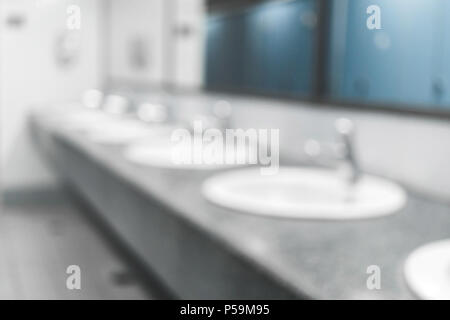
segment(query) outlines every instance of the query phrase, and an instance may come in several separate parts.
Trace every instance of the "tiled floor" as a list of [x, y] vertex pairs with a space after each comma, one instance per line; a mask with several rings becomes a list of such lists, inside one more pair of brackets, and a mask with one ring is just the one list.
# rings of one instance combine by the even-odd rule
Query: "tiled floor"
[[[7, 207], [2, 208], [0, 215], [0, 299], [146, 299], [154, 297], [137, 277], [128, 264], [116, 251], [95, 224], [71, 204], [27, 204]], [[69, 265], [79, 265], [81, 272], [81, 290], [69, 290], [66, 286], [66, 281], [69, 276], [66, 272]]]

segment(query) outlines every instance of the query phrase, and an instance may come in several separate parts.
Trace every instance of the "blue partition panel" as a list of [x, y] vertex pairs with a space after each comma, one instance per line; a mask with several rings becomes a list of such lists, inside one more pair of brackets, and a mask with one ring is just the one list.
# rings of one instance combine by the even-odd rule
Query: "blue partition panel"
[[[450, 108], [450, 18], [450, 0], [330, 0], [331, 10], [327, 88], [331, 99], [367, 102], [389, 106], [405, 105], [409, 108]], [[316, 59], [314, 50], [317, 33], [317, 0], [294, 0], [290, 1], [275, 1], [251, 7], [247, 10], [209, 17], [207, 25], [206, 83], [208, 87], [227, 88], [304, 96], [312, 95]], [[372, 5], [381, 7], [381, 30], [370, 30], [367, 26], [367, 8]]]
[[293, 1], [276, 4], [269, 4], [258, 8], [249, 13], [247, 18], [248, 24], [247, 54], [245, 58], [246, 74], [246, 83], [251, 87], [277, 92], [290, 92], [300, 94], [306, 94], [311, 93], [314, 68], [314, 33], [317, 21], [315, 1]]
[[310, 95], [312, 88], [314, 65], [314, 36], [317, 25], [316, 6], [316, 0], [297, 0], [291, 1], [275, 2], [256, 6], [243, 12], [210, 17], [207, 24], [207, 47], [206, 82], [208, 87], [225, 87], [277, 93], [286, 93], [298, 95]]
[[[341, 79], [335, 74], [329, 79], [342, 82], [340, 87], [335, 83], [330, 86], [341, 90], [332, 93], [340, 98], [386, 104], [393, 103], [419, 107], [431, 107], [439, 103], [442, 99], [436, 84], [436, 64], [439, 59], [440, 51], [439, 46], [440, 20], [441, 0], [348, 0], [346, 16], [346, 36], [341, 40], [345, 41], [345, 53], [342, 61], [333, 63], [343, 63], [343, 66], [333, 70], [342, 70]], [[368, 17], [366, 10], [371, 5], [378, 5], [381, 9], [381, 30], [368, 30], [366, 23]], [[333, 0], [338, 3], [343, 0]]]
[[206, 77], [208, 86], [213, 87], [221, 87], [232, 88], [242, 86], [243, 82], [243, 61], [242, 57], [244, 53], [244, 36], [243, 31], [244, 20], [240, 14], [233, 16], [209, 18], [207, 34]]

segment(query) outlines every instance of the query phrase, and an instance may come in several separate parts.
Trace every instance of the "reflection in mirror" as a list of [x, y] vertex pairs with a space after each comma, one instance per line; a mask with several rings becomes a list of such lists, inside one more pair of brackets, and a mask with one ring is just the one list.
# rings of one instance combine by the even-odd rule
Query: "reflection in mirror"
[[206, 87], [211, 90], [290, 97], [323, 102], [331, 102], [359, 107], [364, 106], [382, 107], [386, 109], [399, 109], [432, 111], [450, 109], [450, 95], [447, 89], [450, 79], [450, 64], [447, 58], [450, 52], [450, 33], [446, 32], [450, 27], [446, 14], [450, 11], [450, 2], [440, 0], [336, 0], [244, 1], [242, 5], [226, 5], [223, 0], [210, 1], [210, 11], [206, 25]]

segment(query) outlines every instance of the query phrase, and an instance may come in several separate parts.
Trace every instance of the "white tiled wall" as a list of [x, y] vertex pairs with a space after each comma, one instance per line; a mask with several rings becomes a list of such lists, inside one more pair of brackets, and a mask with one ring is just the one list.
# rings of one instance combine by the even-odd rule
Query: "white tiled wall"
[[[0, 0], [0, 45], [1, 49], [0, 60], [0, 79], [2, 184], [5, 189], [35, 188], [53, 184], [53, 177], [40, 160], [33, 149], [26, 126], [26, 118], [31, 105], [53, 101], [62, 101], [70, 99], [78, 99], [86, 88], [100, 86], [100, 44], [100, 0]], [[78, 4], [81, 9], [81, 48], [79, 58], [75, 64], [65, 68], [57, 65], [54, 56], [56, 39], [66, 30], [67, 18], [67, 7], [72, 4]], [[11, 26], [6, 22], [13, 16], [22, 16], [23, 24], [16, 27]]]

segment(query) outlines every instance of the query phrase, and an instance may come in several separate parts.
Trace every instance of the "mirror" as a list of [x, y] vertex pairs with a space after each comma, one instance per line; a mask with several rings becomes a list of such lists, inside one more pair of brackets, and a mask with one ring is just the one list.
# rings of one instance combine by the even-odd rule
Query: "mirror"
[[443, 0], [303, 0], [281, 1], [243, 1], [241, 6], [226, 6], [223, 1], [210, 1], [209, 14], [206, 24], [206, 86], [209, 90], [272, 95], [351, 106], [430, 113], [450, 110], [450, 32], [450, 22], [446, 17], [450, 9], [450, 2]]

